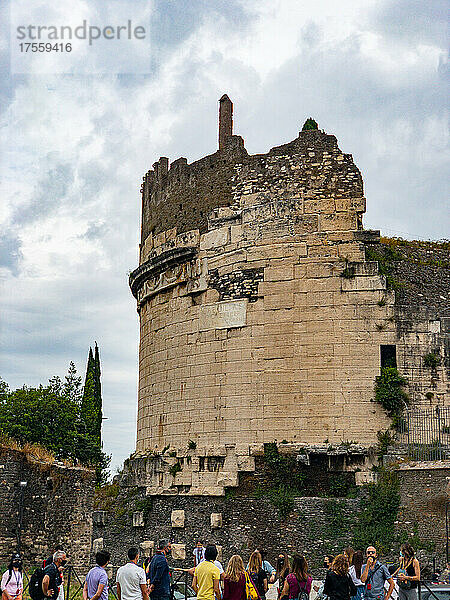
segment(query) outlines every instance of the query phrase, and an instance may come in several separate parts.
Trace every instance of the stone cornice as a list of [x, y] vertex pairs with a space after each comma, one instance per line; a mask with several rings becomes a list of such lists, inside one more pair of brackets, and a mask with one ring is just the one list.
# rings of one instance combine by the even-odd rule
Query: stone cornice
[[189, 246], [191, 247], [177, 247], [166, 251], [146, 261], [131, 273], [129, 277], [129, 283], [133, 296], [137, 298], [139, 290], [146, 280], [157, 276], [171, 268], [194, 259], [198, 253], [198, 248]]

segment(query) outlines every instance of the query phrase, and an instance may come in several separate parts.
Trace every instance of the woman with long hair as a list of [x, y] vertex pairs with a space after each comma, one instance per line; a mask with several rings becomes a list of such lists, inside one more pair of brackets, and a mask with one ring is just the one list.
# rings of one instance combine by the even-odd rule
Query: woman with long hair
[[349, 564], [347, 554], [338, 554], [335, 558], [331, 566], [331, 568], [327, 573], [324, 586], [324, 594], [330, 598], [330, 600], [350, 600], [351, 597], [356, 595], [356, 588], [349, 574]]
[[400, 552], [399, 567], [395, 573], [393, 574], [398, 576], [397, 577], [399, 600], [417, 600], [417, 587], [420, 580], [420, 566], [415, 554], [413, 547], [408, 543], [404, 543], [401, 547]]
[[349, 569], [349, 574], [356, 588], [356, 595], [352, 596], [352, 600], [361, 600], [364, 590], [365, 584], [361, 580], [362, 565], [364, 561], [364, 554], [360, 551], [354, 552], [351, 562], [351, 565]]
[[19, 554], [13, 554], [7, 569], [3, 575], [1, 580], [2, 600], [22, 600], [23, 587], [22, 566], [22, 560]]
[[268, 580], [267, 575], [262, 566], [262, 559], [261, 555], [259, 551], [254, 551], [251, 555], [249, 561], [248, 569], [248, 573], [261, 599], [261, 600], [265, 600], [265, 595], [268, 588]]
[[233, 555], [229, 560], [223, 579], [223, 595], [222, 600], [246, 600], [246, 591], [245, 568], [242, 558], [238, 555]]
[[306, 559], [302, 556], [296, 554], [293, 558], [292, 568], [291, 573], [287, 575], [282, 592], [282, 597], [286, 597], [290, 599], [298, 598], [301, 600], [308, 600], [311, 589], [312, 579], [308, 572], [308, 565]]
[[290, 568], [289, 559], [286, 553], [280, 553], [277, 559], [276, 566], [276, 580], [278, 580], [278, 598], [280, 598], [283, 590], [285, 580], [287, 576], [290, 572]]
[[355, 551], [352, 546], [348, 546], [344, 548], [343, 553], [344, 554], [347, 556], [349, 564], [350, 566], [352, 563], [353, 556], [355, 552]]

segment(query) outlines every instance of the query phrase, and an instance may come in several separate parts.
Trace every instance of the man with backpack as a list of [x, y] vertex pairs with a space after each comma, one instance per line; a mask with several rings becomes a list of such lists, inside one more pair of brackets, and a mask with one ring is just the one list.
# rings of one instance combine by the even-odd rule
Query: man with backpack
[[59, 588], [62, 583], [62, 575], [61, 573], [62, 569], [67, 562], [66, 554], [63, 550], [59, 550], [54, 553], [52, 562], [50, 565], [46, 566], [43, 572], [42, 587], [42, 593], [44, 598], [52, 598], [55, 600], [58, 596], [59, 592]]

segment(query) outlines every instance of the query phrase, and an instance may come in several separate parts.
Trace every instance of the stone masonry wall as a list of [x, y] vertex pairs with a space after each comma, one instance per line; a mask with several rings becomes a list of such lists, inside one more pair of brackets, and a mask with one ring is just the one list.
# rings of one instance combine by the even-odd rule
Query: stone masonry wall
[[399, 466], [398, 473], [401, 495], [401, 507], [398, 519], [398, 526], [413, 535], [417, 535], [423, 540], [430, 542], [434, 545], [434, 554], [442, 559], [445, 555], [446, 543], [450, 543], [447, 539], [446, 528], [446, 507], [450, 499], [450, 461], [446, 461], [405, 463]]
[[[449, 406], [450, 346], [448, 304], [448, 244], [404, 246], [399, 258], [377, 233], [361, 228], [365, 204], [361, 174], [349, 154], [342, 153], [334, 136], [316, 131], [299, 133], [299, 137], [262, 155], [248, 156], [241, 138], [230, 136], [226, 148], [191, 165], [176, 160], [170, 168], [163, 157], [147, 175], [143, 190], [143, 232], [139, 267], [130, 276], [131, 289], [137, 300], [140, 323], [139, 382], [136, 459], [153, 457], [141, 473], [149, 494], [224, 495], [226, 487], [237, 487], [240, 474], [254, 471], [254, 458], [266, 442], [285, 441], [302, 451], [309, 447], [357, 443], [368, 449], [377, 443], [377, 433], [391, 425], [383, 409], [373, 402], [375, 380], [382, 366], [382, 352], [393, 352], [400, 374], [406, 377], [413, 408]], [[392, 273], [386, 269], [384, 253], [394, 258], [395, 267], [409, 282], [392, 286]], [[425, 367], [425, 355], [433, 351], [440, 361], [436, 368]], [[444, 426], [443, 441], [449, 442], [450, 434]], [[369, 462], [362, 467], [369, 478]]]
[[[118, 525], [112, 512], [94, 513], [94, 522], [101, 523], [94, 526], [94, 538], [101, 541], [102, 546], [112, 552], [112, 563], [120, 566], [126, 559], [126, 550], [133, 545], [141, 546], [141, 550], [144, 555], [151, 553], [158, 539], [169, 538], [172, 542], [173, 548], [171, 564], [179, 568], [193, 567], [193, 550], [197, 539], [217, 544], [220, 551], [220, 559], [225, 564], [234, 553], [241, 554], [245, 561], [256, 546], [265, 548], [272, 563], [279, 551], [286, 551], [291, 554], [297, 551], [304, 553], [316, 575], [325, 554], [338, 551], [348, 544], [350, 533], [337, 537], [327, 523], [337, 504], [341, 512], [352, 519], [359, 510], [359, 499], [296, 498], [294, 511], [288, 521], [280, 519], [278, 511], [266, 498], [232, 497], [225, 498], [189, 497], [153, 497], [150, 508], [141, 520], [134, 519], [139, 525], [133, 526], [132, 513]], [[138, 491], [139, 497], [143, 499], [144, 489]]]
[[68, 552], [72, 564], [83, 567], [89, 564], [92, 530], [92, 510], [95, 481], [95, 473], [84, 468], [68, 467], [61, 464], [49, 464], [26, 456], [24, 452], [2, 447], [0, 451], [0, 562], [5, 565], [16, 548], [16, 537], [20, 494], [19, 481], [26, 481], [27, 485], [24, 489], [23, 502], [22, 553], [28, 565], [41, 561], [51, 553], [56, 545], [61, 544]]

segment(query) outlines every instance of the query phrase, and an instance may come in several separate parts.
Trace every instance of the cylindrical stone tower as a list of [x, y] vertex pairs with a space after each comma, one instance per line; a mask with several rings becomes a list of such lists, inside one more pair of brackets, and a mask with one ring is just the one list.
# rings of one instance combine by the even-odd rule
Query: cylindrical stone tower
[[[189, 165], [182, 157], [168, 167], [164, 157], [145, 175], [142, 187], [142, 235], [139, 266], [130, 276], [130, 286], [137, 301], [140, 320], [139, 384], [137, 454], [159, 453], [170, 445], [173, 457], [182, 457], [187, 448], [197, 448], [197, 456], [176, 475], [156, 466], [149, 478], [149, 494], [177, 487], [179, 493], [222, 493], [225, 486], [236, 483], [238, 471], [252, 470], [252, 449], [266, 442], [285, 440], [294, 444], [331, 444], [349, 440], [368, 446], [376, 442], [377, 431], [389, 424], [383, 409], [372, 402], [374, 381], [380, 370], [380, 346], [396, 343], [392, 292], [387, 292], [384, 278], [378, 274], [377, 263], [365, 262], [364, 241], [377, 238], [377, 233], [362, 230], [362, 216], [365, 210], [362, 178], [350, 155], [341, 152], [335, 137], [318, 130], [300, 132], [297, 138], [262, 155], [249, 156], [240, 137], [231, 135], [231, 101], [224, 95], [220, 106], [226, 106], [218, 151]], [[205, 467], [207, 457], [215, 460], [214, 469]]]

